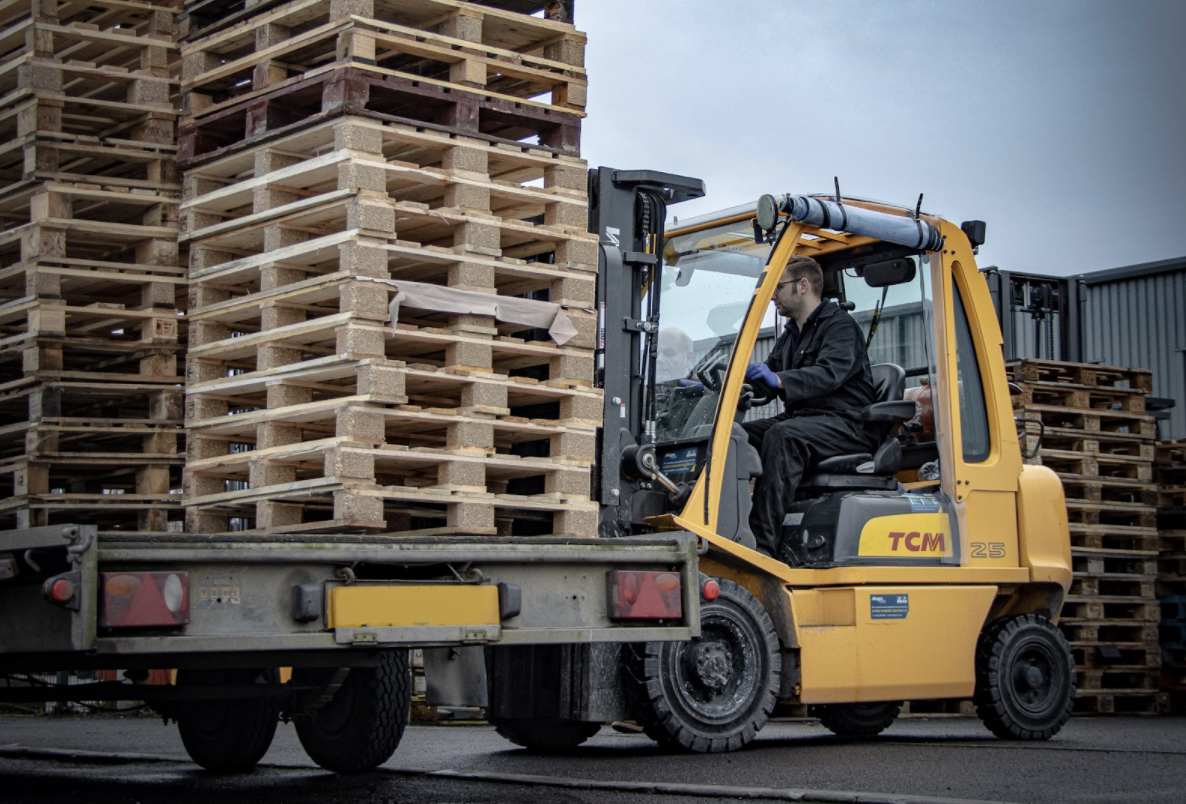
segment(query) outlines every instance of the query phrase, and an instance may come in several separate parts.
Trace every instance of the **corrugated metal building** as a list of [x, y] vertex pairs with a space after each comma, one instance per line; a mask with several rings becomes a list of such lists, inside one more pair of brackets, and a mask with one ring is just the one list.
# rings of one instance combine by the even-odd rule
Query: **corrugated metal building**
[[1160, 437], [1164, 439], [1186, 438], [1186, 256], [1073, 277], [1079, 310], [1078, 342], [1080, 359], [1085, 362], [1153, 369], [1153, 395], [1175, 400], [1168, 421], [1160, 421]]
[[1159, 438], [1167, 439], [1186, 438], [1186, 257], [1182, 257], [1067, 277], [1013, 273], [991, 268], [984, 269], [1001, 321], [1006, 359], [1029, 357], [1152, 369], [1155, 395], [1173, 400], [1174, 406], [1159, 422]]

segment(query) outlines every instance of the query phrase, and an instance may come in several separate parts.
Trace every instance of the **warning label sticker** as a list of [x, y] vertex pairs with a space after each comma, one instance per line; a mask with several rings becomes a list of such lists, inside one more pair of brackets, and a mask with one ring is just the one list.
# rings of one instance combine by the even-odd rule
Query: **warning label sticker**
[[892, 595], [870, 595], [871, 620], [895, 619], [904, 619], [908, 616], [909, 608], [909, 594], [894, 594]]
[[698, 455], [698, 448], [690, 447], [669, 452], [662, 456], [661, 461], [662, 470], [664, 474], [684, 474], [694, 471]]
[[910, 503], [912, 513], [933, 513], [941, 511], [940, 501], [937, 497], [929, 495], [915, 495], [907, 494], [902, 496]]

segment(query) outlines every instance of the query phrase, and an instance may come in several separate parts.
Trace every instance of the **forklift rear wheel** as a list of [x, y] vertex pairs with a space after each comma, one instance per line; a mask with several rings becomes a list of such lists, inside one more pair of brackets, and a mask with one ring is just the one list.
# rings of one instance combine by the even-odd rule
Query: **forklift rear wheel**
[[1013, 740], [1045, 740], [1057, 733], [1069, 718], [1075, 693], [1074, 659], [1068, 643], [1056, 626], [1046, 617], [1028, 614], [1001, 619], [990, 625], [981, 636], [976, 657], [976, 687], [974, 699], [979, 717], [997, 738]]
[[652, 642], [627, 646], [623, 651], [625, 693], [635, 718], [651, 738], [664, 745], [698, 753], [713, 753], [737, 750], [751, 741], [765, 724], [775, 704], [780, 681], [781, 663], [778, 640], [772, 621], [757, 599], [735, 582], [720, 579], [718, 598], [701, 603], [701, 637], [687, 642]]
[[892, 724], [900, 712], [901, 702], [876, 702], [821, 705], [811, 707], [811, 714], [819, 718], [824, 726], [838, 736], [850, 739], [870, 738], [879, 734]]
[[[222, 700], [203, 700], [185, 705], [175, 716], [180, 736], [187, 753], [194, 762], [207, 770], [218, 773], [236, 773], [250, 771], [265, 755], [274, 737], [279, 718], [279, 710], [273, 698], [262, 696], [258, 698]], [[214, 687], [235, 684], [278, 684], [278, 670], [216, 670], [180, 669], [177, 678], [178, 687]]]
[[498, 734], [515, 744], [539, 753], [561, 753], [572, 750], [596, 734], [600, 729], [601, 724], [576, 721], [529, 719], [507, 719], [492, 721]]
[[[328, 703], [312, 713], [294, 719], [297, 735], [308, 756], [322, 768], [341, 774], [358, 773], [374, 769], [389, 759], [398, 747], [408, 720], [411, 698], [410, 668], [408, 650], [382, 650], [377, 667], [353, 667]], [[300, 686], [324, 684], [336, 673], [334, 668], [293, 668], [293, 683]]]

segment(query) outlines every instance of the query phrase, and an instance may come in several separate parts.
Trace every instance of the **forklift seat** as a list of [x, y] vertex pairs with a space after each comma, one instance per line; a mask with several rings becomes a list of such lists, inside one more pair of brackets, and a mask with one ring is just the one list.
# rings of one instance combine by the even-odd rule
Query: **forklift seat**
[[812, 496], [831, 490], [897, 490], [897, 481], [894, 476], [901, 468], [902, 451], [900, 441], [890, 433], [895, 426], [916, 416], [916, 402], [903, 400], [905, 385], [905, 370], [896, 364], [883, 363], [871, 366], [877, 401], [861, 411], [862, 420], [879, 424], [880, 445], [874, 454], [864, 453], [837, 456], [824, 460], [814, 467], [815, 474], [805, 478], [800, 487], [801, 491], [810, 491]]

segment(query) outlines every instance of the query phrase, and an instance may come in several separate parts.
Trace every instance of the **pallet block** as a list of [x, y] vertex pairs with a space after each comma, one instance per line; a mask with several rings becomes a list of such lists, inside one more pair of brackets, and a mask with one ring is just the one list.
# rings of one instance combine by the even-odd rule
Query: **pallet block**
[[182, 45], [182, 74], [187, 114], [300, 78], [328, 62], [368, 65], [435, 83], [474, 87], [509, 97], [530, 98], [551, 91], [554, 105], [585, 106], [585, 81], [583, 63], [583, 36], [565, 24], [466, 5], [425, 2], [376, 2], [365, 0], [307, 0], [288, 4], [249, 17], [235, 26]]

